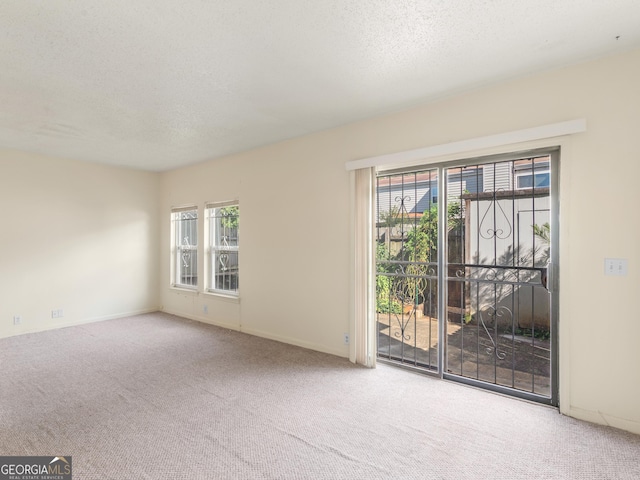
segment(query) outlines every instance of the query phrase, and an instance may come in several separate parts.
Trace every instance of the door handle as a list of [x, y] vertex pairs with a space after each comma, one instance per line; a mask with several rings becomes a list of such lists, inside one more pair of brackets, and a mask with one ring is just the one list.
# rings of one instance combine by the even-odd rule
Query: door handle
[[550, 261], [545, 268], [540, 268], [541, 278], [541, 283], [544, 288], [549, 292], [551, 292], [553, 287], [553, 265]]

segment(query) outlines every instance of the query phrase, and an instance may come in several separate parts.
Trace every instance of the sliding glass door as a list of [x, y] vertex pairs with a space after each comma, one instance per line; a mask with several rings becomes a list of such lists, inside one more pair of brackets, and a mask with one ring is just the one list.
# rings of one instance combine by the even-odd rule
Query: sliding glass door
[[410, 171], [382, 173], [377, 177], [376, 238], [376, 313], [379, 359], [417, 368], [450, 379], [473, 384], [546, 403], [556, 404], [557, 361], [556, 334], [557, 307], [552, 273], [557, 263], [551, 260], [557, 251], [556, 216], [557, 151], [540, 151], [516, 155], [442, 165]]

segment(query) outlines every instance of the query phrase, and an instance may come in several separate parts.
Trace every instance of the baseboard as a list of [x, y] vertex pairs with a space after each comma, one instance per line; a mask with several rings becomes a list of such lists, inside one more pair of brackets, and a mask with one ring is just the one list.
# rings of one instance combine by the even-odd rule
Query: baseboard
[[240, 331], [239, 325], [230, 323], [217, 321], [209, 317], [202, 316], [189, 314], [183, 312], [175, 311], [162, 307], [160, 311], [172, 315], [192, 320], [211, 325], [225, 328], [236, 331]]
[[571, 406], [567, 411], [563, 413], [574, 418], [602, 425], [610, 426], [616, 428], [640, 435], [640, 422], [614, 416], [601, 412], [587, 410]]
[[332, 349], [322, 345], [297, 339], [295, 338], [277, 335], [259, 330], [243, 327], [239, 330], [244, 333], [284, 343], [289, 344], [316, 351], [329, 354], [348, 359], [348, 352], [340, 350]]
[[161, 311], [169, 314], [203, 323], [221, 327], [259, 337], [301, 347], [307, 349], [329, 354], [344, 358], [348, 358], [348, 352], [327, 348], [324, 346], [310, 342], [303, 341], [294, 338], [282, 336], [259, 330], [243, 327], [237, 324], [226, 323], [217, 321], [205, 316], [189, 314], [183, 312], [175, 311], [163, 307]]
[[96, 317], [92, 317], [79, 320], [69, 321], [61, 323], [40, 325], [33, 328], [22, 329], [20, 332], [0, 332], [0, 338], [7, 338], [27, 334], [36, 333], [53, 330], [103, 321], [156, 312], [160, 310], [157, 306], [152, 308], [136, 310]]

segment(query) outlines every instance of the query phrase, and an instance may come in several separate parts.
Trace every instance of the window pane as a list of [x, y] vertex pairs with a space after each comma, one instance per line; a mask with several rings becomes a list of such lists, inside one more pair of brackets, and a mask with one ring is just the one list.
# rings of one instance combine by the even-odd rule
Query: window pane
[[238, 247], [238, 241], [239, 212], [237, 206], [233, 206], [217, 209], [215, 209], [216, 227], [215, 245], [218, 247], [227, 247], [231, 246]]
[[180, 249], [180, 256], [179, 260], [180, 264], [180, 271], [178, 280], [178, 284], [196, 286], [197, 284], [197, 250], [193, 249], [184, 249]]
[[180, 285], [197, 286], [197, 245], [198, 241], [197, 224], [198, 218], [196, 209], [185, 211], [174, 213], [175, 243], [175, 251], [176, 259], [175, 284]]
[[535, 186], [538, 187], [549, 187], [550, 185], [550, 173], [548, 172], [543, 172], [541, 173], [536, 173], [535, 176]]
[[238, 287], [238, 251], [219, 251], [216, 256], [215, 273], [215, 283], [214, 288], [219, 290], [232, 291], [237, 291]]
[[517, 177], [518, 184], [518, 188], [532, 188], [533, 186], [533, 175], [529, 174], [527, 175], [522, 175]]
[[517, 187], [521, 189], [534, 188], [548, 188], [550, 185], [550, 174], [547, 170], [547, 172], [537, 172], [533, 174], [525, 174], [517, 176]]
[[222, 207], [208, 209], [210, 240], [209, 250], [210, 254], [209, 264], [211, 264], [209, 284], [211, 289], [218, 290], [237, 295], [239, 282], [239, 209], [237, 205]]

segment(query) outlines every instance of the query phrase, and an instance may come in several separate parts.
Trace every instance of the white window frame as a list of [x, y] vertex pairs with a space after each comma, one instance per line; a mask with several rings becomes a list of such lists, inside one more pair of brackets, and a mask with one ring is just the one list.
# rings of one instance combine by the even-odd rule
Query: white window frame
[[[197, 290], [199, 281], [198, 251], [199, 221], [198, 208], [194, 206], [171, 208], [171, 241], [172, 245], [171, 254], [171, 286], [176, 288]], [[195, 215], [195, 238], [190, 238], [184, 235], [182, 221], [180, 217], [187, 212], [193, 212]], [[184, 278], [183, 271], [185, 256], [188, 256], [190, 265], [195, 268], [195, 284], [185, 283], [181, 280]], [[191, 261], [194, 256], [195, 258]]]
[[[520, 172], [516, 172], [516, 189], [521, 190], [526, 190], [536, 188], [549, 188], [551, 180], [550, 175], [550, 169], [534, 169], [533, 171], [529, 170]], [[549, 177], [549, 185], [544, 187], [535, 187], [535, 178], [538, 175], [542, 175], [546, 173]], [[528, 176], [532, 177], [533, 184], [534, 186], [527, 186], [521, 187], [519, 184], [521, 178], [527, 177]]]
[[[240, 205], [238, 200], [209, 203], [205, 204], [205, 217], [207, 224], [205, 231], [207, 235], [206, 242], [206, 291], [213, 294], [237, 298], [239, 295], [239, 263], [240, 239], [239, 226], [238, 224], [236, 235], [236, 245], [219, 245], [216, 242], [219, 237], [216, 230], [219, 226], [217, 220], [216, 212], [221, 208], [238, 207], [238, 220], [240, 216]], [[236, 262], [235, 269], [235, 288], [220, 288], [216, 286], [216, 267], [217, 263], [223, 261], [221, 256], [230, 253], [235, 254]], [[227, 255], [227, 262], [229, 258]]]

